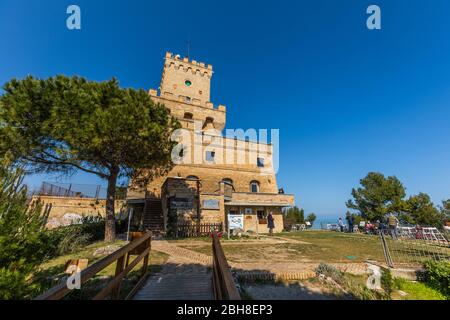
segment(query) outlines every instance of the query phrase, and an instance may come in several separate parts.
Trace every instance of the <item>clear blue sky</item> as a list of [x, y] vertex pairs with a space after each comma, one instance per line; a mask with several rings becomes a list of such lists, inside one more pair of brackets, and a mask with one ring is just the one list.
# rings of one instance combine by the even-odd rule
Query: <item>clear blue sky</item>
[[[416, 1], [313, 0], [305, 1], [200, 1], [86, 1], [0, 0], [0, 83], [30, 74], [40, 77], [48, 77], [56, 74], [81, 75], [93, 80], [104, 80], [116, 76], [124, 87], [158, 88], [165, 50], [185, 55], [187, 38], [191, 39], [191, 58], [213, 64], [215, 73], [212, 84], [212, 102], [226, 104], [228, 112], [227, 128], [279, 128], [281, 143], [278, 185], [296, 196], [297, 204], [320, 215], [333, 215], [345, 212], [345, 202], [350, 196], [351, 189], [370, 171], [379, 171], [387, 175], [395, 175], [406, 185], [408, 194], [427, 191], [436, 203], [450, 196], [450, 12], [450, 0]], [[80, 5], [82, 12], [82, 31], [69, 31], [66, 27], [66, 7], [71, 4]], [[380, 5], [382, 12], [382, 30], [370, 31], [366, 28], [366, 7], [371, 4]], [[85, 173], [71, 177], [74, 182], [98, 183], [98, 179]], [[29, 177], [27, 183], [38, 186], [40, 182], [54, 177]]]

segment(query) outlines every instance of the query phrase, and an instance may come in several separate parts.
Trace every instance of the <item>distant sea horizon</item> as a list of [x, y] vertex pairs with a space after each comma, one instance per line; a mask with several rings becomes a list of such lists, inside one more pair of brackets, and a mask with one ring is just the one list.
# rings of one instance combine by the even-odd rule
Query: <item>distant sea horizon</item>
[[339, 218], [340, 217], [345, 218], [345, 215], [339, 214], [326, 214], [322, 215], [317, 215], [317, 217], [312, 227], [312, 229], [321, 229], [321, 224], [324, 223], [337, 223]]

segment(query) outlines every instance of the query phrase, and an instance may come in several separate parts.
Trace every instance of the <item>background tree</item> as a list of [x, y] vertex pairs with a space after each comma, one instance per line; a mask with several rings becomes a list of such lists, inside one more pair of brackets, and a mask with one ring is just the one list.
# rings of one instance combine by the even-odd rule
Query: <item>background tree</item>
[[305, 222], [304, 215], [304, 210], [299, 208], [296, 206], [288, 208], [284, 211], [283, 218], [283, 223], [286, 230], [290, 230], [292, 225], [297, 224], [302, 224]]
[[117, 180], [121, 178], [131, 178], [142, 186], [155, 176], [166, 173], [171, 167], [171, 152], [173, 144], [170, 140], [171, 131], [179, 126], [177, 122], [163, 105], [154, 104], [145, 90], [121, 89], [116, 79], [104, 82], [92, 82], [80, 77], [55, 76], [41, 81], [30, 76], [22, 80], [12, 80], [4, 85], [4, 93], [0, 98], [0, 154], [10, 153], [16, 161], [25, 165], [28, 172], [42, 172], [46, 173], [59, 172], [70, 174], [76, 170], [80, 170], [97, 175], [107, 181], [105, 240], [112, 241], [115, 237], [115, 210], [114, 206]]
[[425, 226], [434, 226], [438, 227], [442, 225], [443, 220], [445, 216], [435, 207], [430, 198], [428, 194], [422, 193], [417, 194], [410, 197], [406, 200], [406, 204], [405, 208], [400, 217], [409, 223], [422, 225]]
[[311, 213], [307, 216], [306, 221], [309, 221], [311, 223], [311, 227], [312, 227], [317, 217], [316, 216], [314, 213]]
[[41, 213], [41, 207], [39, 203], [29, 207], [27, 201], [27, 188], [22, 184], [23, 178], [21, 169], [14, 169], [4, 160], [0, 159], [0, 299], [20, 299], [31, 297], [35, 288], [33, 284], [29, 283], [29, 278], [35, 269], [47, 255], [45, 240], [43, 232], [45, 222], [45, 218]]
[[390, 176], [386, 178], [382, 173], [370, 172], [366, 177], [360, 180], [361, 187], [352, 190], [353, 199], [347, 201], [346, 206], [351, 209], [357, 210], [361, 217], [372, 221], [375, 220], [381, 220], [388, 212], [399, 212], [404, 208], [404, 203], [402, 200], [405, 196], [405, 189], [400, 181], [394, 176]]
[[443, 215], [446, 220], [450, 220], [450, 199], [447, 199], [442, 201], [442, 206], [440, 208], [442, 216]]

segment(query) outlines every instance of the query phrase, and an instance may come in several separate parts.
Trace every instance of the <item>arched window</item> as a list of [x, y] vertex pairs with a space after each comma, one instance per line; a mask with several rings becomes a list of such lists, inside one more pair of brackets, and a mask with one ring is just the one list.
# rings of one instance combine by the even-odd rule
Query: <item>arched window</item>
[[184, 115], [184, 119], [192, 120], [193, 118], [193, 114], [188, 112], [187, 111]]
[[250, 192], [254, 193], [258, 193], [259, 191], [259, 182], [257, 181], [251, 181], [250, 184]]
[[210, 117], [206, 117], [205, 121], [202, 128], [205, 129], [207, 127], [208, 127], [209, 124], [212, 124], [212, 126], [214, 122], [214, 118]]
[[190, 175], [186, 177], [186, 180], [199, 180], [199, 178], [198, 177], [193, 175]]

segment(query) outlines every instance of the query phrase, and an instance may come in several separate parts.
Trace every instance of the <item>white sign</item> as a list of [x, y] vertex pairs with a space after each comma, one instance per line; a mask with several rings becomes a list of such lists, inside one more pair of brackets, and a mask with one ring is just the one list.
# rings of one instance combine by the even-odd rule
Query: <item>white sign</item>
[[208, 200], [203, 200], [203, 209], [211, 209], [216, 210], [220, 209], [219, 204], [219, 200], [213, 199], [206, 199]]
[[229, 229], [244, 229], [244, 215], [240, 214], [233, 215], [229, 214], [228, 217], [228, 221]]

